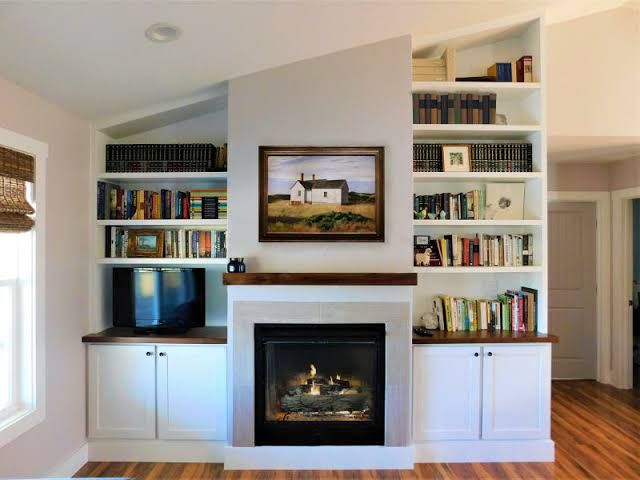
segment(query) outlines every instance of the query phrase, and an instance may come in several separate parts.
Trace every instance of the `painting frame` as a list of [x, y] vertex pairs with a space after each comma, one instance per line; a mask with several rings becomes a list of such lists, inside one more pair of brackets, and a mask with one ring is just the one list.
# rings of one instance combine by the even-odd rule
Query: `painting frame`
[[[259, 146], [259, 242], [385, 242], [384, 161], [384, 147], [378, 146], [346, 146], [330, 147], [308, 146]], [[340, 233], [334, 232], [323, 233], [277, 232], [269, 231], [269, 158], [275, 156], [303, 156], [307, 157], [342, 156], [373, 156], [375, 181], [374, 186], [375, 203], [374, 208], [374, 226], [373, 231]]]
[[[164, 258], [164, 231], [160, 229], [131, 229], [128, 233], [127, 257], [132, 258]], [[155, 240], [153, 247], [147, 248], [140, 248], [139, 242], [138, 240], [145, 237], [153, 237]]]
[[[472, 164], [472, 160], [470, 152], [470, 144], [442, 144], [442, 162], [443, 172], [471, 172]], [[448, 153], [460, 153], [461, 155], [462, 163], [460, 167], [453, 167], [450, 162], [447, 161], [448, 157]], [[449, 149], [453, 152], [448, 152]]]

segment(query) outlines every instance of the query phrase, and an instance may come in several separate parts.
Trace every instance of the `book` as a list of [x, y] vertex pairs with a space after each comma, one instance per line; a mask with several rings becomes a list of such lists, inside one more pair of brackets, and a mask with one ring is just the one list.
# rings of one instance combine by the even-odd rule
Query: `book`
[[526, 55], [518, 59], [516, 63], [516, 80], [519, 82], [533, 82], [532, 56]]

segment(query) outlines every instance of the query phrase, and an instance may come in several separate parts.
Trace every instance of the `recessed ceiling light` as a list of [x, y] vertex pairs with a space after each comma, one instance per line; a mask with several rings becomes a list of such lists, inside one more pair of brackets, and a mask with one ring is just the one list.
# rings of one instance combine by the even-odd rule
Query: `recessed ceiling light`
[[145, 36], [151, 41], [159, 43], [165, 43], [173, 41], [177, 39], [181, 34], [181, 30], [177, 26], [166, 23], [157, 23], [148, 27], [145, 32]]

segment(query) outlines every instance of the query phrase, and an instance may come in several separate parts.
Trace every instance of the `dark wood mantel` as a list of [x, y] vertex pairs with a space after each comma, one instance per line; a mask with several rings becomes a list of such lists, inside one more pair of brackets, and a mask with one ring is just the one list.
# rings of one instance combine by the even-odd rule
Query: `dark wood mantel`
[[223, 273], [223, 285], [291, 285], [322, 286], [417, 286], [417, 273], [412, 273]]

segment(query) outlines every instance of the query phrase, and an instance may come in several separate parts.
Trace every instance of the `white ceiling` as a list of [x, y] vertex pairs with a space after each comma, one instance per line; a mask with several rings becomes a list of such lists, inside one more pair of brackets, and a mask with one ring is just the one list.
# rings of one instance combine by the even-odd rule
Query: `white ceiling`
[[640, 136], [556, 136], [550, 135], [548, 139], [548, 157], [550, 162], [567, 163], [611, 163], [636, 158], [640, 159]]
[[[188, 96], [205, 94], [218, 83], [245, 74], [405, 34], [429, 34], [551, 5], [550, 18], [557, 21], [620, 5], [622, 0], [301, 0], [294, 1], [256, 0], [201, 2], [153, 1], [86, 1], [14, 2], [0, 4], [0, 75], [68, 109], [93, 120], [103, 119]], [[180, 27], [184, 33], [178, 41], [168, 44], [152, 44], [144, 38], [144, 30], [155, 22], [170, 22]]]

